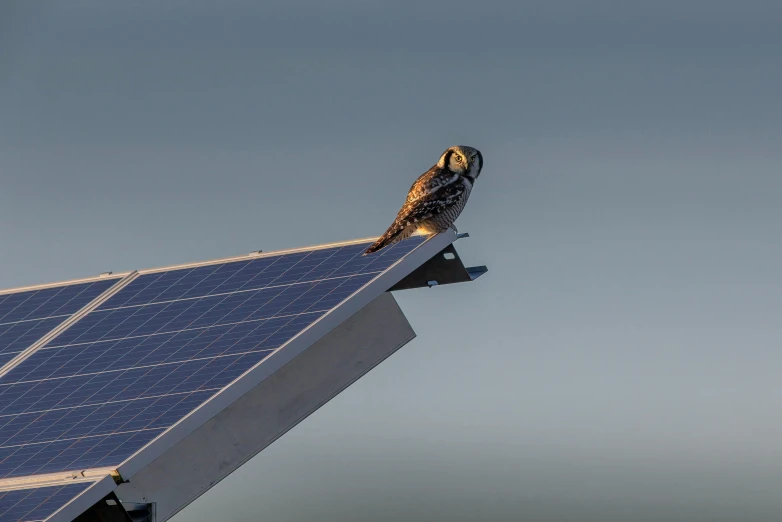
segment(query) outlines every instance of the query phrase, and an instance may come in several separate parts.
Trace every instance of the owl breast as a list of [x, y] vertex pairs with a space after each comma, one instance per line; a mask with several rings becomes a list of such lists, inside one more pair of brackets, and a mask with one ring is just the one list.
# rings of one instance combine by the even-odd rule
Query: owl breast
[[457, 219], [465, 207], [473, 184], [466, 180], [463, 180], [464, 188], [462, 195], [458, 200], [438, 214], [434, 216], [426, 223], [422, 223], [419, 227], [419, 231], [429, 233], [438, 233], [447, 230]]

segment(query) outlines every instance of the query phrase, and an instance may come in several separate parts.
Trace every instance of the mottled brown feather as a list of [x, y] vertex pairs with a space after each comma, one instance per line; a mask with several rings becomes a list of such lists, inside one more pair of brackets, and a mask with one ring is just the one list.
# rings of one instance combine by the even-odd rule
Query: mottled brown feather
[[[366, 250], [365, 254], [372, 253], [413, 235], [420, 227], [432, 233], [442, 232], [450, 226], [463, 209], [475, 179], [448, 169], [450, 155], [457, 151], [463, 154], [473, 151], [480, 154], [477, 150], [469, 147], [450, 147], [441, 157], [440, 161], [420, 176], [410, 187], [405, 203], [399, 211], [394, 221], [381, 237]], [[482, 167], [482, 157], [479, 158], [478, 173]]]
[[443, 179], [443, 170], [434, 165], [412, 185], [405, 202], [392, 224], [382, 236], [368, 249], [366, 253], [371, 253], [391, 244], [395, 243], [412, 235], [417, 227], [413, 226], [430, 219], [458, 201], [465, 191], [465, 187], [458, 175], [451, 175], [447, 170], [448, 178]]

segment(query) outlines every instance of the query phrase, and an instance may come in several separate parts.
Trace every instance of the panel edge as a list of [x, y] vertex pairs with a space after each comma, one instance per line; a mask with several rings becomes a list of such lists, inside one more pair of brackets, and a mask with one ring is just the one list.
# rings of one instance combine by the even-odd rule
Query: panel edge
[[45, 522], [71, 522], [116, 488], [117, 485], [112, 477], [107, 475], [103, 479], [99, 480], [65, 504], [47, 518], [46, 517]]
[[0, 379], [33, 354], [45, 346], [76, 323], [126, 286], [138, 276], [138, 271], [133, 271], [121, 279], [76, 312], [70, 316], [13, 358], [0, 368]]
[[278, 348], [265, 359], [259, 362], [131, 456], [116, 468], [122, 480], [126, 481], [155, 459], [279, 369], [387, 290], [404, 277], [455, 240], [457, 235], [450, 229], [445, 232], [432, 236], [390, 267], [379, 274], [362, 288], [352, 294], [298, 334]]

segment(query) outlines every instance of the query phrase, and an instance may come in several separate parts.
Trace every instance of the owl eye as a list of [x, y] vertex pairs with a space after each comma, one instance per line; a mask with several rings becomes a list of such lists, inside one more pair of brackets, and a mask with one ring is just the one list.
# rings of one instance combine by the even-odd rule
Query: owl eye
[[462, 157], [460, 155], [456, 154], [455, 156], [455, 160], [458, 162], [462, 162]]

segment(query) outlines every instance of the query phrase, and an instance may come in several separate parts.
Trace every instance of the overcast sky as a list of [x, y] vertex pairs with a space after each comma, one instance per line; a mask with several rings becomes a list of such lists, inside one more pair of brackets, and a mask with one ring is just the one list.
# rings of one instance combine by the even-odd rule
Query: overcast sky
[[776, 521], [782, 512], [782, 320], [782, 30], [782, 4], [777, 0], [636, 0], [374, 1], [2, 1], [0, 12], [0, 288], [11, 287], [239, 254], [379, 235], [392, 220], [409, 186], [450, 144], [468, 144], [482, 149], [486, 167], [457, 226], [473, 236], [456, 244], [466, 264], [487, 264], [491, 272], [474, 283], [396, 294], [419, 337], [174, 518], [174, 522], [247, 521], [603, 521]]

